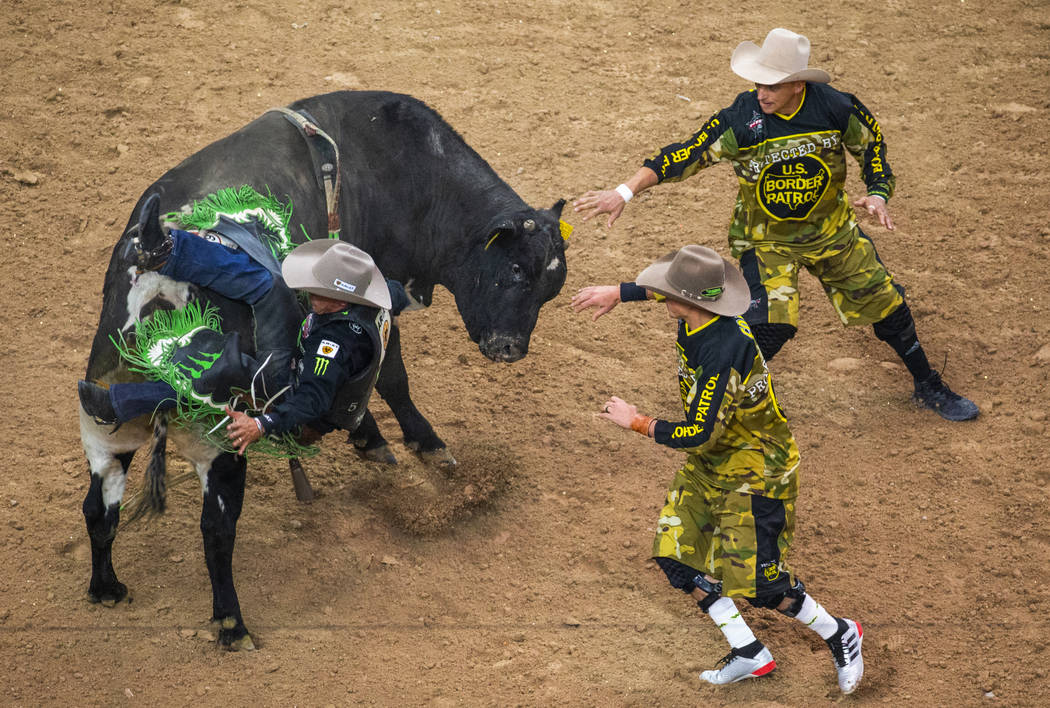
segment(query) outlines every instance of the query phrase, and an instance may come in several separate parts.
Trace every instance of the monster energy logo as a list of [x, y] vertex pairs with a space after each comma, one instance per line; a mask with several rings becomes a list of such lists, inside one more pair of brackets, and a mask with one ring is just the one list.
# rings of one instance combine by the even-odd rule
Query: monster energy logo
[[330, 360], [322, 357], [315, 357], [314, 375], [319, 376], [324, 376], [326, 372], [328, 364]]
[[181, 361], [177, 363], [178, 368], [183, 371], [186, 375], [193, 379], [199, 379], [204, 373], [210, 369], [221, 356], [223, 352], [211, 353], [203, 352], [199, 354], [200, 359], [190, 356], [186, 357], [189, 362], [198, 366], [200, 368], [194, 368]]

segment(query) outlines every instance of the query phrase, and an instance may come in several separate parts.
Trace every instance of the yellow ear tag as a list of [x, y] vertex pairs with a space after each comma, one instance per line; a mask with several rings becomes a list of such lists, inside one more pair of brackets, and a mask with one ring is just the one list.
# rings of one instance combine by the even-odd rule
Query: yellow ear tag
[[573, 231], [573, 226], [562, 220], [559, 221], [560, 227], [560, 233], [563, 240], [568, 240]]

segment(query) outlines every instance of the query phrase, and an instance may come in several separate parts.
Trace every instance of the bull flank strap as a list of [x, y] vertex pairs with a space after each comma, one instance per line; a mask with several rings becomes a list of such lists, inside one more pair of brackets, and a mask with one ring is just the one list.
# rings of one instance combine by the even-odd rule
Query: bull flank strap
[[338, 212], [338, 197], [340, 186], [340, 169], [338, 148], [334, 140], [319, 127], [315, 119], [304, 110], [295, 111], [286, 107], [274, 107], [266, 112], [281, 112], [291, 123], [297, 127], [306, 139], [315, 167], [318, 171], [317, 178], [319, 186], [324, 190], [327, 211], [329, 238], [337, 238], [341, 227]]

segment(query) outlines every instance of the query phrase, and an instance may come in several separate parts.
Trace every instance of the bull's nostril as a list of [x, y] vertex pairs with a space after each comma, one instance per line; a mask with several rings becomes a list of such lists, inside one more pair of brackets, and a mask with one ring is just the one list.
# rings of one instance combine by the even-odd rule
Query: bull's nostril
[[517, 361], [524, 357], [529, 349], [527, 343], [523, 343], [512, 337], [500, 336], [494, 336], [487, 339], [483, 338], [479, 344], [479, 348], [485, 356], [494, 361], [512, 362]]

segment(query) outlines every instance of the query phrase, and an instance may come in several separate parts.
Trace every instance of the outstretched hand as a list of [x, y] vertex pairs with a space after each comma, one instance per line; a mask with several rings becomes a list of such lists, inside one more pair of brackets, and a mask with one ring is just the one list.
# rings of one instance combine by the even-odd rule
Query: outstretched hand
[[242, 412], [236, 411], [227, 406], [225, 411], [232, 421], [226, 428], [229, 439], [238, 449], [238, 454], [243, 455], [248, 446], [262, 437], [262, 433], [254, 418]]
[[592, 321], [609, 312], [620, 302], [620, 289], [618, 285], [609, 286], [589, 286], [582, 288], [572, 297], [571, 304], [574, 310], [578, 312], [592, 307], [596, 308]]
[[888, 209], [887, 203], [882, 197], [875, 195], [868, 195], [854, 201], [853, 205], [856, 209], [866, 211], [872, 217], [878, 220], [879, 223], [888, 230], [894, 230], [893, 222]]
[[602, 411], [598, 415], [599, 417], [613, 422], [623, 428], [628, 429], [632, 429], [632, 422], [637, 415], [637, 408], [616, 396], [611, 396], [609, 400], [605, 403]]
[[573, 203], [574, 212], [583, 212], [583, 222], [603, 213], [608, 213], [607, 227], [611, 227], [624, 210], [626, 202], [622, 196], [614, 190], [587, 191]]

